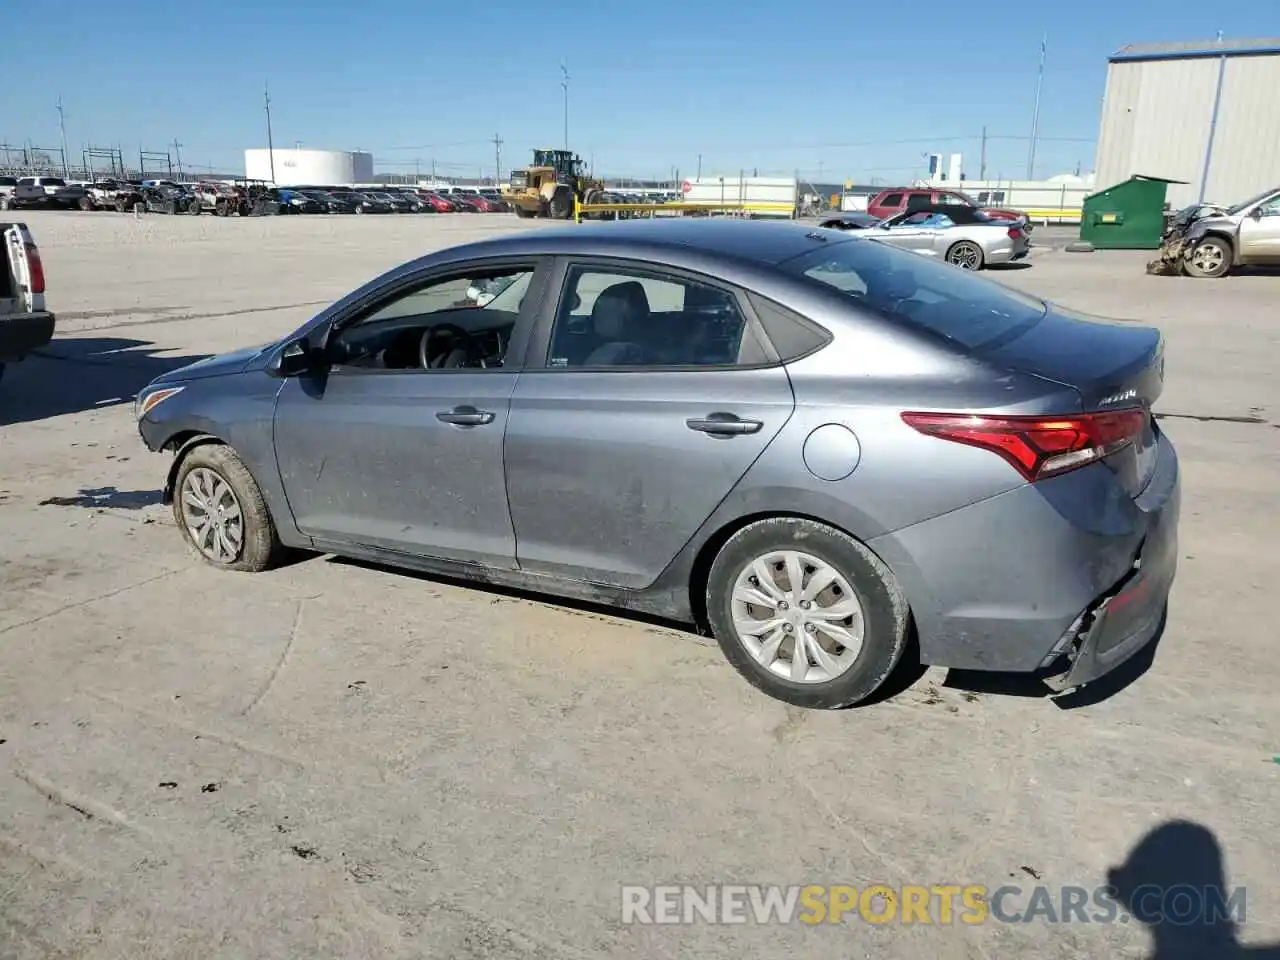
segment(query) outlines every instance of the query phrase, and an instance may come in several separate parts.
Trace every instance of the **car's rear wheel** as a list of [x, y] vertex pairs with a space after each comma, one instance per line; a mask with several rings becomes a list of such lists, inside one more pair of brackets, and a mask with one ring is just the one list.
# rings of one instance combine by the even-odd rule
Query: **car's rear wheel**
[[966, 270], [979, 270], [983, 267], [984, 256], [981, 247], [977, 244], [970, 241], [959, 241], [951, 246], [947, 251], [945, 258], [947, 262]]
[[185, 457], [178, 471], [174, 487], [173, 510], [175, 518], [189, 544], [207, 563], [226, 569], [254, 572], [265, 570], [280, 560], [284, 550], [260, 489], [241, 459], [229, 447], [211, 443], [195, 447]]
[[1188, 258], [1184, 261], [1187, 274], [1193, 277], [1211, 279], [1223, 277], [1231, 268], [1233, 257], [1232, 247], [1228, 241], [1219, 237], [1208, 237], [1198, 243]]
[[750, 524], [730, 537], [713, 561], [708, 578], [706, 604], [708, 619], [725, 657], [750, 683], [776, 699], [802, 707], [831, 709], [851, 705], [867, 698], [885, 681], [901, 657], [907, 638], [908, 612], [906, 600], [892, 573], [873, 552], [846, 534], [818, 522], [794, 518], [771, 518]]

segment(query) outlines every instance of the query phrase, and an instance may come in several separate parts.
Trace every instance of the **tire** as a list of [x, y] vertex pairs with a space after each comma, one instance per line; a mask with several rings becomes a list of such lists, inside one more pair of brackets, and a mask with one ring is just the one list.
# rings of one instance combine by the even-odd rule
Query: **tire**
[[1225, 237], [1209, 236], [1199, 242], [1183, 262], [1184, 269], [1188, 276], [1204, 279], [1214, 279], [1223, 277], [1229, 272], [1232, 266], [1234, 255], [1232, 244]]
[[178, 212], [178, 204], [174, 201], [166, 201], [163, 210], [164, 213], [168, 215], [176, 215]]
[[[260, 489], [243, 462], [231, 448], [220, 444], [211, 443], [195, 447], [186, 454], [176, 476], [173, 501], [174, 518], [192, 550], [210, 565], [223, 569], [246, 572], [261, 572], [278, 563], [286, 552], [280, 540]], [[198, 517], [208, 513], [193, 507], [188, 499], [188, 492], [208, 505], [212, 500], [211, 489], [220, 504], [226, 508], [233, 502], [239, 510], [239, 542], [234, 541], [235, 520], [226, 521], [225, 528], [231, 531], [220, 543], [212, 530], [205, 538], [203, 547], [190, 526]], [[220, 481], [223, 487], [210, 484], [210, 477]], [[230, 502], [223, 494], [224, 487], [234, 499]]]
[[553, 195], [549, 205], [549, 214], [551, 219], [566, 220], [572, 218], [574, 208], [572, 191], [565, 186], [557, 189]]
[[977, 271], [982, 269], [984, 264], [984, 255], [981, 247], [971, 241], [962, 241], [957, 242], [947, 249], [945, 256], [947, 262], [961, 269]]
[[[906, 599], [891, 572], [873, 552], [846, 534], [815, 521], [793, 518], [771, 518], [752, 523], [731, 536], [712, 562], [707, 582], [706, 609], [710, 626], [726, 658], [748, 682], [775, 699], [803, 708], [836, 709], [862, 701], [880, 687], [896, 666], [907, 643], [909, 611]], [[735, 586], [754, 572], [753, 561], [771, 559], [767, 566], [788, 582], [785, 590], [775, 581], [773, 588], [792, 600], [773, 613], [786, 619], [778, 628], [789, 630], [773, 647], [773, 667], [763, 665], [735, 626]], [[859, 612], [862, 626], [861, 646], [841, 648], [819, 624], [842, 624], [831, 617], [813, 617], [814, 612], [832, 608], [837, 602]], [[839, 580], [820, 590], [813, 598], [796, 603], [789, 579], [775, 566], [785, 552], [797, 557], [806, 586], [813, 584], [814, 568], [823, 565]], [[820, 655], [809, 652], [804, 659], [805, 677], [794, 680], [793, 659], [783, 660], [780, 655], [789, 648], [794, 653], [796, 637], [804, 637], [809, 645], [823, 639]], [[754, 618], [768, 608], [754, 607], [739, 609], [743, 618]], [[766, 650], [773, 633], [754, 638], [756, 648]], [[856, 635], [859, 617], [854, 615], [846, 633]], [[767, 596], [757, 579], [746, 587]], [[822, 670], [821, 659], [838, 670]], [[812, 602], [804, 612], [796, 608]]]
[[202, 207], [199, 200], [193, 200], [188, 204], [186, 212], [190, 215], [197, 216], [202, 212]]
[[87, 212], [92, 211], [96, 208], [93, 200], [88, 197], [83, 197], [78, 202], [79, 209]]
[[0, 210], [8, 211], [13, 208], [13, 203], [12, 199], [6, 196], [7, 197], [0, 198]]
[[532, 213], [526, 209], [518, 205], [514, 207], [517, 218], [522, 219], [527, 219], [531, 217]]

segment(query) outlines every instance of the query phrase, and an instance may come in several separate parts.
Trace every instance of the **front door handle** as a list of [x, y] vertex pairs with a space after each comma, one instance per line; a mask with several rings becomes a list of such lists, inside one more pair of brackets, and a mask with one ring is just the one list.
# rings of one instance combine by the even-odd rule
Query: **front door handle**
[[440, 421], [454, 425], [467, 426], [488, 425], [494, 421], [496, 415], [492, 412], [479, 410], [473, 406], [465, 405], [456, 407], [448, 411], [436, 412], [436, 418]]
[[689, 429], [714, 435], [738, 435], [753, 434], [759, 431], [763, 426], [762, 421], [742, 419], [733, 414], [724, 414], [718, 413], [711, 415], [707, 418], [695, 418], [686, 420], [686, 424]]

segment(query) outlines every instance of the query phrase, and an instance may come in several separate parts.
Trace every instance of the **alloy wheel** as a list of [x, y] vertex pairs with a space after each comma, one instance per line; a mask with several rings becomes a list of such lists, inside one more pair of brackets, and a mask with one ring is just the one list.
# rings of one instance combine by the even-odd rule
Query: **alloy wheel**
[[793, 683], [815, 684], [830, 681], [846, 673], [857, 660], [863, 646], [865, 627], [862, 605], [847, 579], [827, 562], [809, 554], [792, 550], [778, 550], [761, 555], [742, 569], [734, 583], [731, 601], [733, 627], [739, 641], [761, 667]]
[[193, 542], [203, 555], [215, 563], [230, 564], [237, 560], [244, 548], [244, 520], [239, 502], [231, 486], [217, 472], [205, 467], [197, 467], [189, 472], [184, 480], [180, 494], [183, 521]]
[[966, 242], [957, 245], [953, 250], [949, 258], [952, 264], [966, 270], [976, 270], [980, 262], [981, 254], [978, 248], [974, 245]]

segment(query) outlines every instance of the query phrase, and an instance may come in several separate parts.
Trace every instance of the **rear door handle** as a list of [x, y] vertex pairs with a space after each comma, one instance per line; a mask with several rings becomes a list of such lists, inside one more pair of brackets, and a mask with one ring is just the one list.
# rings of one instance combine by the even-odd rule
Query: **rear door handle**
[[753, 434], [759, 431], [763, 426], [762, 421], [742, 419], [732, 414], [713, 414], [707, 418], [695, 418], [686, 420], [686, 424], [689, 429], [714, 435], [738, 435]]
[[435, 417], [442, 422], [462, 426], [469, 426], [486, 425], [494, 422], [495, 416], [494, 412], [483, 411], [468, 405], [455, 407], [453, 410], [437, 412]]

